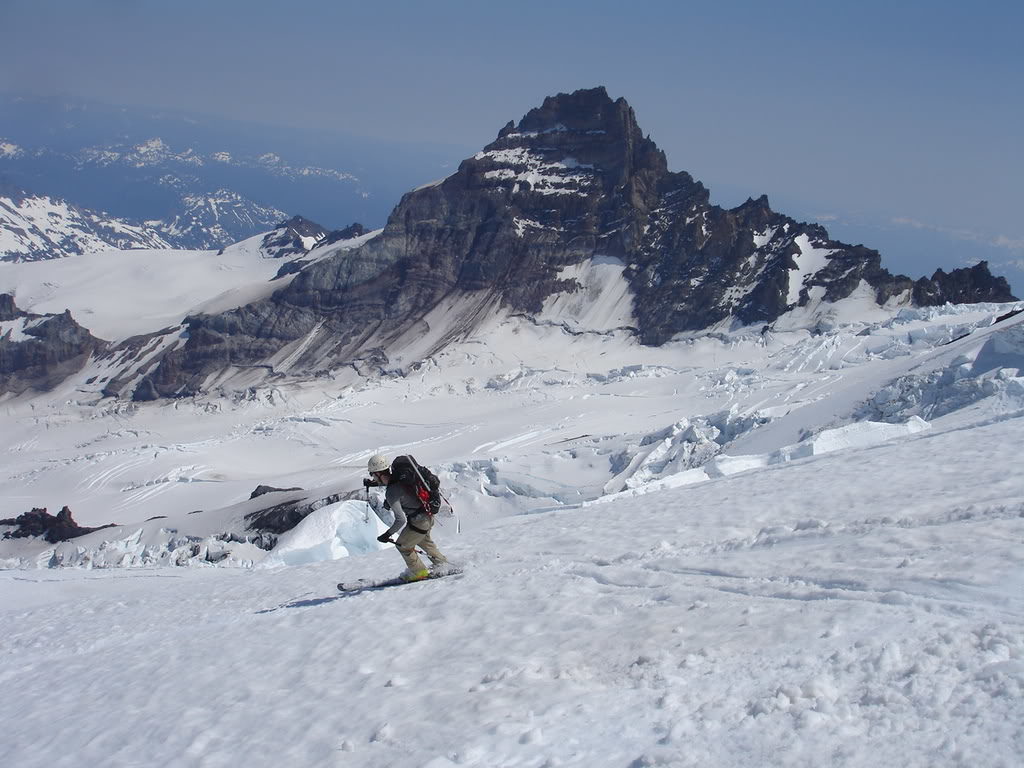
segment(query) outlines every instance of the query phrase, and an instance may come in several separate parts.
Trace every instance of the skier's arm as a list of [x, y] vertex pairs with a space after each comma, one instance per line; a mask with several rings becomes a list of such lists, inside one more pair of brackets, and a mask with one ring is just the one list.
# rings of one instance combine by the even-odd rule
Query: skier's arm
[[407, 519], [401, 500], [402, 496], [402, 489], [396, 484], [388, 487], [386, 494], [386, 499], [390, 508], [394, 514], [394, 522], [388, 530], [381, 538], [389, 538], [396, 533], [405, 527]]

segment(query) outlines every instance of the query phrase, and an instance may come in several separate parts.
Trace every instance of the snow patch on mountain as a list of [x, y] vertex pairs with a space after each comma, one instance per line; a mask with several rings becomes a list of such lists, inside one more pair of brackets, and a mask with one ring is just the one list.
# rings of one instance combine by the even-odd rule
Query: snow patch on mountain
[[819, 271], [827, 266], [829, 256], [837, 250], [817, 247], [812, 244], [808, 235], [802, 234], [793, 240], [800, 252], [794, 259], [795, 263], [795, 269], [791, 269], [789, 277], [787, 303], [791, 305], [798, 303], [802, 291], [808, 278], [812, 277]]
[[4, 338], [8, 341], [16, 343], [30, 341], [33, 337], [25, 332], [48, 319], [44, 317], [38, 318], [20, 317], [7, 321], [0, 321], [0, 338]]
[[[594, 184], [593, 174], [575, 172], [591, 170], [594, 166], [580, 163], [571, 157], [560, 160], [552, 160], [539, 151], [526, 147], [509, 147], [478, 152], [473, 159], [483, 161], [494, 166], [483, 174], [485, 179], [501, 182], [512, 187], [515, 194], [523, 189], [546, 195], [586, 194]], [[506, 140], [512, 140], [513, 136], [506, 136]]]
[[635, 327], [635, 319], [632, 312], [632, 291], [623, 276], [625, 265], [619, 258], [599, 256], [562, 269], [557, 276], [561, 280], [572, 281], [574, 288], [549, 296], [537, 318], [538, 322], [562, 324], [571, 332], [604, 332]]

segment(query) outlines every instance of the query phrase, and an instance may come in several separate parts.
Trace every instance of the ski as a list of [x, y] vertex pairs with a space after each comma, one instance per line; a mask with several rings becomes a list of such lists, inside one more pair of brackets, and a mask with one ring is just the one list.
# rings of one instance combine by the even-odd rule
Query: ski
[[407, 581], [399, 577], [382, 580], [361, 579], [353, 582], [342, 582], [337, 584], [337, 589], [343, 593], [351, 593], [377, 590], [405, 585], [415, 584], [461, 574], [462, 570], [452, 570], [430, 574], [427, 578], [416, 581]]

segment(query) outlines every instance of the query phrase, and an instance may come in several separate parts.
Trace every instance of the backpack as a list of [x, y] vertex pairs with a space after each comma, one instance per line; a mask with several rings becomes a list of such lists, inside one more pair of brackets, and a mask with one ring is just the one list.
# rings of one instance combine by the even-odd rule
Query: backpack
[[411, 455], [399, 455], [393, 461], [390, 468], [391, 482], [397, 482], [419, 499], [425, 513], [432, 516], [436, 514], [441, 507], [442, 499], [439, 489], [440, 481], [438, 477], [428, 469], [418, 464]]

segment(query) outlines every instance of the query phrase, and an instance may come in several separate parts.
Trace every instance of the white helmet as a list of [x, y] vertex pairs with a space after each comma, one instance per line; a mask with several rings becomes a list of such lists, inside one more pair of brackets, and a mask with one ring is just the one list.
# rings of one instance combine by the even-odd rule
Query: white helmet
[[379, 454], [371, 456], [368, 462], [368, 472], [371, 474], [378, 472], [388, 471], [390, 468], [390, 463], [386, 457]]

